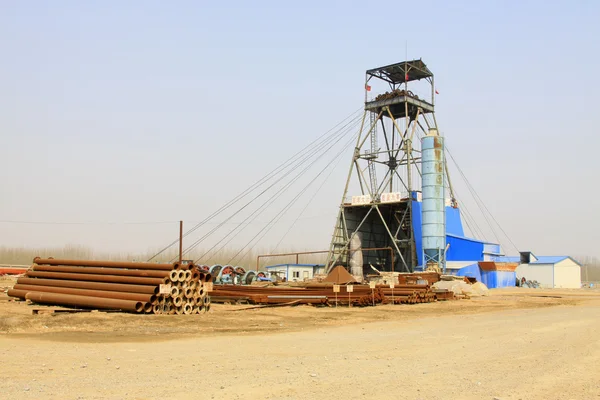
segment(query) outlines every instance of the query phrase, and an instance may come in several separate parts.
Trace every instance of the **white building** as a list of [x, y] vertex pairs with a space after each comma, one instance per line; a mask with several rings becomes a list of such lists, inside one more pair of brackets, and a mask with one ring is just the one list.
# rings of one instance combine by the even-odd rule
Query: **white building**
[[324, 269], [324, 265], [306, 264], [279, 264], [277, 265], [267, 266], [266, 269], [269, 277], [272, 272], [276, 273], [281, 279], [285, 278], [287, 281], [298, 282], [310, 279], [312, 279], [315, 274], [323, 273]]
[[581, 288], [581, 265], [569, 256], [541, 256], [537, 257], [531, 253], [522, 253], [521, 259], [521, 263], [516, 270], [516, 275], [518, 280], [522, 279], [539, 282], [540, 286], [546, 288]]

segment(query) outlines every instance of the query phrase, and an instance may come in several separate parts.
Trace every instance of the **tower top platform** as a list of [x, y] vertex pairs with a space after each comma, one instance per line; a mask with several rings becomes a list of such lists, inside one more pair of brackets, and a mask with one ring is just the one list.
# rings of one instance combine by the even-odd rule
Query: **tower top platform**
[[433, 77], [433, 73], [429, 70], [424, 62], [420, 60], [405, 61], [385, 66], [372, 69], [365, 71], [368, 77], [374, 77], [382, 80], [394, 85], [417, 80]]

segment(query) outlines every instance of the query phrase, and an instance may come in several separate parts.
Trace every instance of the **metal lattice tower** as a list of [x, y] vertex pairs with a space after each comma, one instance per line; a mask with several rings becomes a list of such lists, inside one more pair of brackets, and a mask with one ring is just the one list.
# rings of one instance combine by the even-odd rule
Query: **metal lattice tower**
[[[362, 249], [391, 247], [394, 253], [392, 258], [389, 250], [367, 250], [363, 255], [365, 265], [377, 265], [385, 271], [412, 271], [417, 264], [417, 260], [411, 204], [412, 200], [421, 197], [421, 160], [420, 139], [431, 130], [437, 130], [434, 108], [435, 87], [433, 74], [420, 59], [398, 63], [365, 71], [365, 109], [329, 250], [327, 265], [329, 269], [338, 264], [349, 266], [350, 240], [354, 235], [360, 235]], [[424, 96], [421, 90], [421, 97], [411, 91], [413, 86], [426, 91]], [[377, 176], [384, 176], [379, 182]]]

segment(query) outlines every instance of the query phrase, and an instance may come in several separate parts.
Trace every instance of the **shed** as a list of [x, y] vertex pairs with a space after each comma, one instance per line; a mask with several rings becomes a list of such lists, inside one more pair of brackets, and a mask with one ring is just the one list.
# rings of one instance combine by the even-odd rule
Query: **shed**
[[537, 281], [541, 287], [548, 288], [581, 288], [581, 265], [571, 257], [567, 256], [536, 256], [531, 253], [527, 252], [521, 254], [521, 265], [517, 268], [516, 273], [517, 279], [525, 278], [525, 280]]
[[278, 265], [267, 266], [266, 271], [270, 273], [273, 272], [277, 272], [281, 278], [285, 278], [287, 281], [303, 281], [308, 279], [312, 279], [315, 275], [324, 272], [324, 265], [320, 264], [276, 264]]

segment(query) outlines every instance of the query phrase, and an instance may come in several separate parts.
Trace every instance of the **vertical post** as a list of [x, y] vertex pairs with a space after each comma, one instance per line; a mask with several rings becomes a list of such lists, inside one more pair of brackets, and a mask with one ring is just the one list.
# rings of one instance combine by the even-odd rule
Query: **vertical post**
[[179, 239], [179, 262], [181, 265], [182, 260], [183, 246], [182, 240], [183, 242], [183, 222], [184, 221], [180, 220]]
[[299, 253], [296, 253], [296, 264], [299, 264]]

